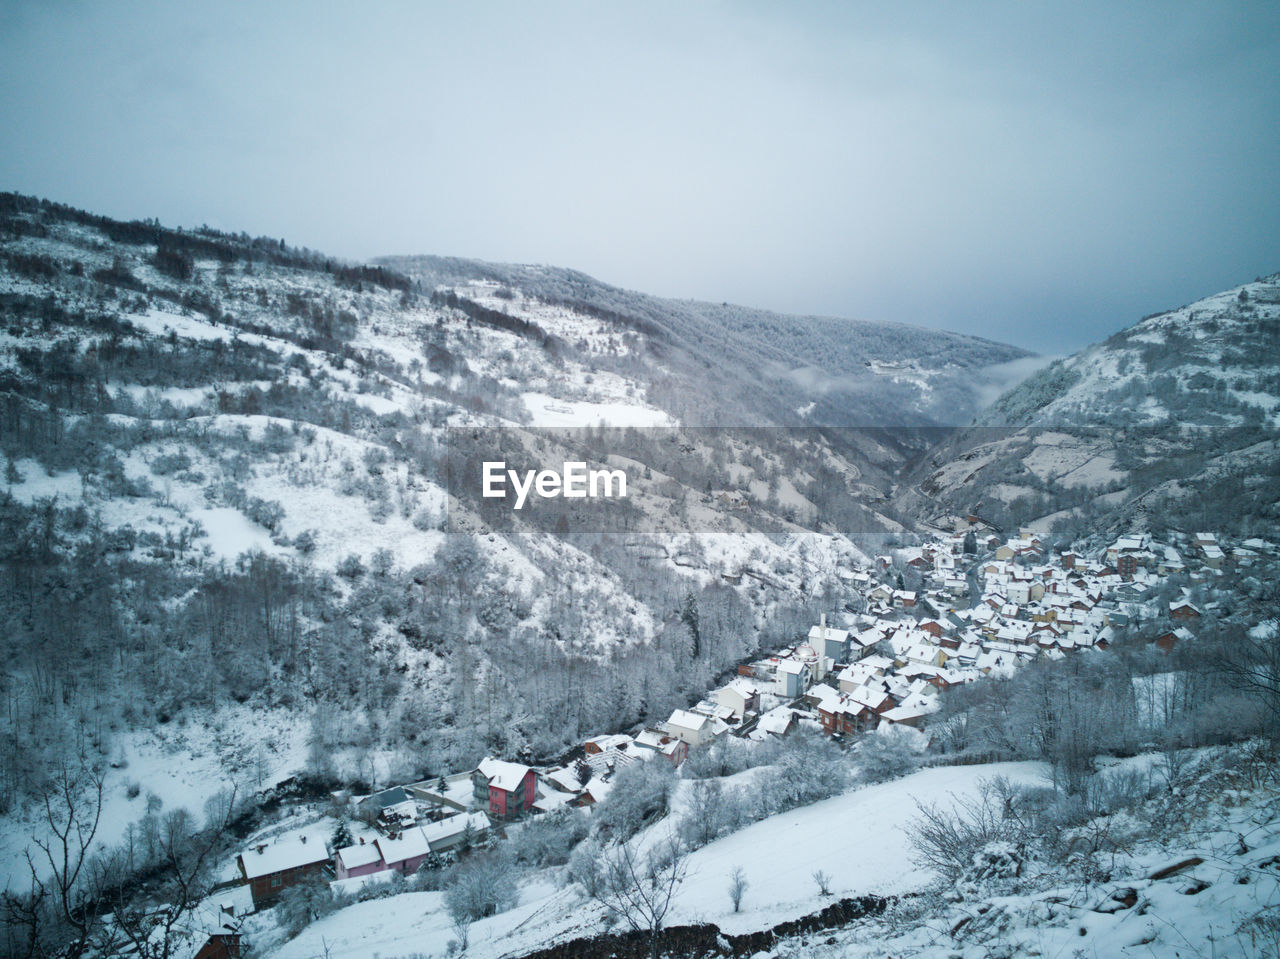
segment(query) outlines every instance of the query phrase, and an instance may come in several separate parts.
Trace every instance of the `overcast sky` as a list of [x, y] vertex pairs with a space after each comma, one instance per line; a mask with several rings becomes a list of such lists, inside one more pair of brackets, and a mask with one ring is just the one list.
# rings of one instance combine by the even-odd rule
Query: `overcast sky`
[[569, 266], [644, 292], [950, 328], [1059, 353], [1102, 338], [1144, 315], [1280, 269], [1280, 3], [883, 4], [730, 2], [314, 4], [0, 2], [0, 185], [124, 218], [159, 217], [165, 224], [245, 230], [356, 259], [391, 253], [434, 253]]

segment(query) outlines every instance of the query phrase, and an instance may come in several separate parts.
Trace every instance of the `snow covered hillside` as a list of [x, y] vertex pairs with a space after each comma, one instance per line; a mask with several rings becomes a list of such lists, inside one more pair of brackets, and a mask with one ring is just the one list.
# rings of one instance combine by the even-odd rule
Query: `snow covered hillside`
[[[975, 795], [980, 779], [1004, 775], [1029, 784], [1042, 781], [1044, 768], [1031, 762], [923, 770], [898, 781], [862, 788], [761, 821], [699, 849], [690, 859], [689, 872], [669, 918], [669, 924], [714, 923], [729, 934], [752, 932], [820, 910], [835, 897], [912, 892], [924, 888], [931, 879], [930, 872], [913, 867], [905, 825], [917, 815], [916, 799], [927, 801], [944, 794], [964, 798]], [[306, 959], [327, 947], [334, 959], [351, 959], [371, 955], [443, 954], [456, 934], [440, 894], [428, 892], [358, 903], [309, 926], [301, 935], [267, 954], [276, 959]], [[571, 887], [565, 888], [550, 874], [522, 884], [516, 909], [478, 922], [471, 928], [468, 954], [481, 959], [520, 955], [562, 938], [578, 938], [609, 927], [600, 909]], [[749, 884], [741, 912], [734, 913], [725, 890], [734, 867], [743, 867]], [[817, 870], [831, 875], [829, 894], [820, 893], [812, 877]]]
[[586, 350], [602, 360], [632, 356], [648, 364], [649, 394], [682, 422], [701, 425], [872, 426], [902, 429], [926, 425], [965, 425], [977, 413], [990, 391], [1008, 384], [1009, 364], [1030, 356], [1025, 350], [973, 337], [896, 324], [776, 314], [735, 305], [658, 298], [613, 287], [578, 272], [550, 267], [500, 264], [439, 257], [387, 257], [377, 262], [421, 280], [428, 287], [449, 289], [490, 309], [517, 316]]
[[1236, 503], [1235, 517], [1246, 534], [1254, 523], [1277, 523], [1275, 477], [1280, 469], [1280, 277], [1279, 273], [1220, 293], [1172, 311], [1153, 315], [1105, 341], [1046, 367], [992, 403], [972, 429], [959, 431], [923, 457], [895, 499], [901, 508], [945, 523], [949, 517], [975, 515], [1001, 527], [1032, 524], [1042, 534], [1057, 524], [1065, 539], [1104, 524], [1110, 528], [1157, 521], [1190, 530], [1215, 516], [1221, 503]]
[[[0, 806], [7, 842], [32, 830], [32, 793], [62, 756], [81, 754], [106, 769], [106, 794], [120, 816], [200, 806], [187, 787], [214, 748], [224, 763], [207, 796], [232, 783], [253, 790], [304, 772], [376, 783], [476, 760], [486, 748], [551, 757], [587, 734], [660, 717], [700, 697], [713, 677], [760, 647], [787, 641], [833, 588], [902, 525], [883, 512], [894, 471], [923, 440], [912, 432], [697, 428], [690, 421], [766, 423], [811, 395], [785, 376], [758, 382], [753, 368], [797, 369], [807, 359], [738, 345], [729, 366], [688, 365], [654, 301], [644, 301], [646, 322], [604, 310], [595, 294], [572, 297], [523, 270], [526, 286], [463, 274], [435, 284], [380, 266], [347, 265], [274, 239], [121, 222], [9, 193], [0, 198], [0, 394], [6, 689], [18, 720], [0, 762]], [[450, 472], [477, 441], [546, 466], [574, 459], [629, 472], [633, 491], [620, 510], [583, 523], [565, 501], [516, 513]], [[1022, 352], [940, 334], [862, 324], [862, 343], [878, 361], [913, 336], [912, 376], [952, 395], [975, 369]], [[133, 773], [147, 748], [176, 774], [140, 788]], [[931, 423], [927, 410], [903, 402], [908, 426]], [[610, 680], [569, 696], [589, 669]], [[207, 730], [223, 730], [233, 749], [205, 742]], [[698, 623], [697, 655], [690, 661], [690, 622]], [[801, 341], [807, 321], [787, 320]]]

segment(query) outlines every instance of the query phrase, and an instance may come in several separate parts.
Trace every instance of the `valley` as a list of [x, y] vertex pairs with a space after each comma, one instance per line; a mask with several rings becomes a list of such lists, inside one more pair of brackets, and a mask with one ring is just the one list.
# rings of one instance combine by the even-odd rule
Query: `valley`
[[[12, 193], [0, 198], [0, 575], [7, 727], [0, 748], [0, 844], [6, 863], [6, 947], [14, 955], [193, 955], [219, 935], [261, 956], [520, 955], [618, 933], [634, 922], [617, 882], [670, 880], [661, 924], [760, 934], [851, 897], [886, 897], [887, 913], [832, 927], [830, 943], [779, 933], [789, 955], [875, 954], [877, 936], [919, 955], [982, 952], [1003, 931], [1054, 939], [1086, 909], [1112, 918], [1147, 901], [1158, 917], [1174, 909], [1147, 866], [1215, 843], [1203, 924], [1234, 936], [1218, 955], [1247, 955], [1275, 913], [1271, 871], [1276, 624], [1280, 274], [1153, 316], [1039, 372], [1027, 349], [934, 330], [644, 296], [566, 269], [404, 256], [355, 265], [271, 238], [116, 220]], [[1175, 955], [1178, 941], [1149, 919], [1135, 922], [1145, 954]], [[1219, 895], [1229, 858], [1258, 878], [1239, 902]], [[1127, 935], [1100, 920], [1083, 938], [1105, 951]], [[491, 497], [483, 465], [499, 463], [509, 494]], [[609, 483], [607, 496], [569, 496], [577, 478]], [[1246, 852], [1221, 851], [1226, 822], [1243, 835]], [[930, 816], [961, 844], [940, 852]], [[1131, 823], [1156, 811], [1163, 830], [1144, 832]], [[742, 912], [724, 891], [740, 868]], [[1168, 796], [1197, 797], [1183, 816]], [[1098, 911], [1094, 891], [1123, 905]], [[1010, 368], [1030, 376], [1003, 391]]]

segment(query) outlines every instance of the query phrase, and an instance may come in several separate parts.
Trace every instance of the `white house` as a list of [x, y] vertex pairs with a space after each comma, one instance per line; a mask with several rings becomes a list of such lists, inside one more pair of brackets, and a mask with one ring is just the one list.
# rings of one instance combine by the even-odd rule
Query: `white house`
[[714, 735], [712, 718], [677, 708], [665, 725], [665, 731], [674, 738], [693, 746], [699, 746], [711, 740]]

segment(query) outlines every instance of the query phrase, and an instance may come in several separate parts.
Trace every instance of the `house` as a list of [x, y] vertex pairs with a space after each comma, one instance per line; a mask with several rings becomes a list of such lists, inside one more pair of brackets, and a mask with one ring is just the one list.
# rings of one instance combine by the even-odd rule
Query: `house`
[[336, 878], [342, 880], [368, 875], [382, 871], [387, 868], [376, 842], [365, 842], [363, 836], [358, 843], [336, 851], [334, 858]]
[[323, 875], [329, 867], [329, 855], [322, 843], [308, 843], [304, 835], [296, 838], [280, 839], [272, 843], [260, 843], [237, 857], [237, 863], [242, 879], [249, 885], [255, 909], [273, 904], [287, 888]]
[[482, 812], [474, 812], [446, 817], [437, 821], [423, 824], [420, 828], [428, 843], [432, 854], [438, 854], [450, 852], [468, 842], [470, 838], [481, 839], [492, 827], [489, 817]]
[[521, 815], [531, 809], [536, 798], [535, 775], [531, 767], [486, 757], [472, 774], [473, 792], [476, 805], [486, 810], [493, 819], [508, 819]]
[[403, 786], [396, 786], [360, 799], [356, 805], [359, 812], [370, 819], [378, 818], [386, 810], [401, 806], [412, 798]]
[[783, 688], [783, 695], [793, 698], [801, 696], [808, 688], [812, 681], [812, 669], [809, 663], [798, 659], [787, 659], [779, 661], [777, 668], [777, 677]]
[[688, 757], [689, 743], [657, 730], [647, 729], [637, 735], [634, 740], [637, 755], [655, 754], [665, 756], [673, 765], [678, 766]]
[[384, 869], [397, 871], [407, 876], [415, 873], [431, 852], [429, 843], [421, 828], [416, 826], [378, 838], [375, 842], [379, 849]]
[[887, 586], [883, 585], [878, 585], [867, 594], [867, 599], [869, 603], [882, 605], [888, 603], [892, 598], [894, 591]]
[[808, 643], [818, 654], [835, 662], [844, 662], [848, 660], [850, 635], [848, 631], [826, 626], [826, 614], [822, 614], [820, 625], [813, 626], [809, 631]]
[[878, 719], [874, 711], [867, 706], [856, 702], [846, 697], [842, 696], [834, 700], [828, 700], [818, 707], [819, 718], [823, 729], [828, 735], [853, 735], [874, 727]]
[[783, 737], [790, 733], [797, 723], [795, 711], [787, 706], [779, 706], [761, 715], [756, 726], [749, 735], [752, 740], [763, 740], [771, 736]]
[[757, 684], [746, 678], [738, 677], [725, 686], [716, 691], [716, 699], [718, 703], [731, 709], [735, 717], [741, 721], [748, 712], [757, 713], [760, 708], [760, 691]]
[[240, 932], [217, 932], [209, 935], [204, 944], [192, 955], [190, 959], [237, 959], [242, 955]]
[[918, 628], [922, 631], [930, 634], [936, 639], [941, 639], [946, 631], [945, 624], [935, 619], [930, 619], [922, 621], [918, 624]]
[[378, 838], [372, 842], [362, 841], [337, 851], [335, 858], [337, 879], [342, 880], [393, 870], [408, 875], [413, 874], [430, 855], [448, 852], [464, 844], [469, 833], [473, 838], [482, 836], [492, 827], [488, 818], [482, 811], [455, 815]]
[[1167, 654], [1179, 643], [1193, 638], [1193, 634], [1184, 627], [1179, 627], [1173, 630], [1166, 631], [1155, 638], [1154, 643], [1161, 651]]
[[631, 743], [631, 737], [624, 734], [613, 734], [594, 737], [584, 742], [584, 751], [587, 756], [605, 754], [612, 751], [625, 750]]
[[884, 723], [909, 726], [916, 728], [923, 726], [928, 716], [939, 708], [935, 697], [931, 698], [922, 694], [917, 693], [908, 697], [898, 706], [888, 710], [881, 714], [880, 718]]
[[1201, 618], [1201, 612], [1192, 604], [1185, 600], [1170, 603], [1170, 618], [1181, 621], [1197, 619]]
[[881, 629], [874, 627], [869, 627], [850, 635], [849, 650], [849, 660], [858, 660], [867, 657], [886, 637], [886, 633]]
[[[170, 928], [167, 943], [169, 950], [165, 954], [178, 959], [237, 959], [244, 953], [240, 928], [242, 919], [253, 907], [247, 901], [242, 909], [221, 899], [217, 901], [209, 899], [203, 901]], [[158, 926], [166, 922], [161, 912], [154, 917]]]
[[664, 725], [666, 732], [672, 737], [695, 747], [710, 741], [715, 735], [712, 717], [685, 710], [678, 709], [673, 711], [671, 717]]

